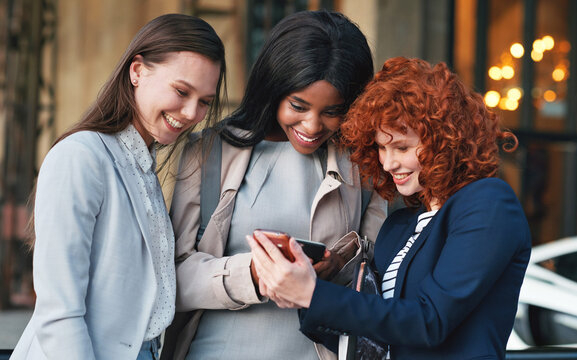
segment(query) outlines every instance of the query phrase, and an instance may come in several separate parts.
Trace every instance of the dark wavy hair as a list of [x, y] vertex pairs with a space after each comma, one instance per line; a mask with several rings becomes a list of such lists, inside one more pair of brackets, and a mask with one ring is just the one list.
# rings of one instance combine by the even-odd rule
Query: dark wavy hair
[[482, 96], [470, 89], [442, 62], [434, 66], [423, 60], [398, 57], [388, 60], [351, 107], [341, 128], [343, 145], [351, 148], [351, 160], [358, 165], [365, 183], [371, 181], [376, 191], [386, 200], [393, 200], [396, 194], [396, 188], [390, 174], [384, 171], [379, 161], [375, 135], [378, 130], [385, 132], [389, 129], [406, 134], [408, 128], [413, 129], [420, 138], [418, 157], [421, 167], [419, 181], [424, 191], [404, 199], [409, 206], [429, 205], [432, 199], [438, 200], [441, 206], [453, 194], [466, 185], [478, 179], [496, 176], [499, 165], [499, 142], [505, 151], [513, 151], [518, 145], [517, 139], [510, 131], [501, 131], [497, 116], [485, 106]]
[[[237, 146], [252, 146], [259, 142], [278, 125], [277, 118], [277, 110], [282, 99], [291, 93], [302, 89], [319, 80], [325, 80], [336, 88], [344, 100], [346, 110], [373, 76], [374, 70], [371, 52], [365, 37], [358, 27], [341, 13], [324, 10], [298, 12], [284, 18], [272, 30], [250, 72], [244, 96], [238, 109], [232, 113], [229, 117], [219, 124], [224, 139], [231, 144]], [[238, 128], [248, 130], [243, 137], [229, 131], [223, 124]]]

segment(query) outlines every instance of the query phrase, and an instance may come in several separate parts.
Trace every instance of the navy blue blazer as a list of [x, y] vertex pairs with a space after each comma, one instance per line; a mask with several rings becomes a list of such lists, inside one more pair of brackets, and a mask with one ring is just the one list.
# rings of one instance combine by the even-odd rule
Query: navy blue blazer
[[[449, 198], [414, 243], [398, 271], [394, 297], [386, 300], [377, 295], [364, 294], [318, 279], [309, 310], [301, 311], [301, 331], [314, 341], [322, 342], [333, 351], [337, 351], [338, 335], [363, 335], [391, 345], [392, 359], [504, 359], [507, 341], [513, 326], [520, 289], [531, 251], [530, 231], [523, 210], [510, 186], [498, 178], [487, 178], [469, 184]], [[375, 246], [374, 263], [379, 273], [383, 274], [393, 258], [404, 245], [415, 228], [418, 215], [422, 212], [404, 208], [395, 212], [387, 218], [380, 231]]]

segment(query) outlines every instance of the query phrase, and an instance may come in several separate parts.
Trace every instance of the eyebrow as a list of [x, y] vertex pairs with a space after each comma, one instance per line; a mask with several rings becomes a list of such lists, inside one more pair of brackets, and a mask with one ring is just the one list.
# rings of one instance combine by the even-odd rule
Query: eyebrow
[[[311, 106], [311, 104], [303, 99], [295, 95], [290, 95], [289, 97], [297, 101], [305, 104], [309, 106]], [[331, 105], [326, 107], [325, 109], [339, 109], [344, 107], [345, 106], [344, 102], [340, 104]]]
[[[178, 83], [183, 85], [189, 88], [190, 89], [192, 89], [197, 90], [195, 89], [197, 88], [187, 81], [182, 79], [178, 79], [174, 80], [174, 83]], [[213, 94], [202, 96], [212, 98], [216, 97], [216, 93], [214, 94]]]
[[401, 139], [394, 139], [390, 136], [387, 136], [387, 139], [391, 139], [391, 141], [385, 142], [384, 143], [379, 141], [375, 139], [375, 143], [376, 143], [379, 145], [396, 145], [407, 142], [407, 138], [405, 137]]

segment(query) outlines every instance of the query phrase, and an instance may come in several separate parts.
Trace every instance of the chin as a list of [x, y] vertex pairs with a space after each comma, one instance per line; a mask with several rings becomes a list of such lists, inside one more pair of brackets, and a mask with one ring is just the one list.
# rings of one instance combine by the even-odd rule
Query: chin
[[168, 145], [172, 144], [176, 141], [178, 137], [165, 137], [161, 138], [155, 139], [156, 142], [162, 145]]

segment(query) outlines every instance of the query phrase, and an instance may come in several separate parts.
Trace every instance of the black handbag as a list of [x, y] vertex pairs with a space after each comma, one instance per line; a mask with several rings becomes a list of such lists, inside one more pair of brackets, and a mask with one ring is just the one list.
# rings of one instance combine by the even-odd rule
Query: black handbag
[[[388, 346], [379, 342], [363, 336], [341, 336], [339, 343], [339, 359], [348, 360], [377, 360], [385, 359], [387, 354]], [[356, 265], [351, 287], [356, 291], [371, 294], [381, 295], [378, 276], [370, 264], [368, 253], [368, 249], [370, 245], [366, 237], [361, 242], [361, 247], [362, 257], [360, 262]]]

